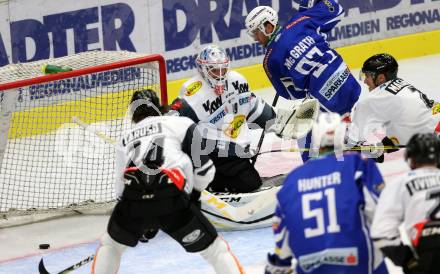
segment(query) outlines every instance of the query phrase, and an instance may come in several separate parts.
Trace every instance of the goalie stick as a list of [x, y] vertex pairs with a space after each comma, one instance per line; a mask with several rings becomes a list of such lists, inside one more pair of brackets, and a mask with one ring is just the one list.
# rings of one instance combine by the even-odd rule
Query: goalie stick
[[[73, 265], [59, 272], [56, 273], [58, 274], [66, 274], [71, 272], [84, 265], [88, 263], [94, 259], [94, 254]], [[44, 263], [43, 258], [42, 258], [39, 263], [38, 269], [40, 274], [50, 274], [45, 267]]]
[[[263, 130], [260, 137], [259, 141], [256, 148], [256, 152], [254, 156], [251, 159], [251, 161], [252, 165], [255, 165], [257, 158], [261, 149], [262, 144], [264, 139], [265, 134], [265, 130], [263, 128]], [[274, 98], [272, 103], [272, 107], [275, 107], [279, 98], [279, 94], [277, 92]]]
[[[263, 194], [243, 206], [235, 207], [226, 202], [219, 198], [215, 195], [205, 190], [202, 191], [201, 200], [207, 207], [212, 209], [223, 216], [235, 222], [239, 222], [244, 221], [252, 216], [256, 212], [267, 207], [272, 204], [277, 191], [276, 187], [268, 190]], [[72, 118], [73, 122], [81, 127], [85, 130], [90, 132], [94, 134], [103, 140], [112, 145], [116, 145], [116, 141], [104, 133], [94, 129], [88, 124], [76, 117]]]

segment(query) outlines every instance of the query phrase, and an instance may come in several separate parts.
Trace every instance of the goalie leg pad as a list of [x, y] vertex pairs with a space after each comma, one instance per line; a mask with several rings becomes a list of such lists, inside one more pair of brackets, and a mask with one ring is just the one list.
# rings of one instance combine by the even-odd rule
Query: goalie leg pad
[[102, 237], [100, 246], [97, 251], [93, 262], [91, 274], [98, 274], [117, 273], [119, 267], [122, 254], [128, 246], [119, 243], [112, 239], [108, 233], [105, 233]]
[[238, 260], [235, 256], [231, 251], [228, 244], [225, 240], [218, 236], [209, 247], [202, 251], [200, 253], [203, 258], [212, 265], [215, 270], [216, 274], [240, 274], [244, 273], [243, 268]]

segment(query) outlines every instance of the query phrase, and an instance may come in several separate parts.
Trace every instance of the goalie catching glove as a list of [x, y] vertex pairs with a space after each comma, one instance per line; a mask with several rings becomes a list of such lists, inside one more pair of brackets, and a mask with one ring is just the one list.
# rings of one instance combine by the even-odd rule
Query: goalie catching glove
[[282, 109], [278, 109], [277, 114], [274, 125], [270, 129], [270, 131], [274, 131], [278, 136], [284, 139], [298, 139], [303, 137], [307, 135], [311, 130], [315, 121], [316, 121], [319, 111], [319, 104], [318, 100], [314, 99], [304, 99], [300, 105], [295, 106], [293, 110]]

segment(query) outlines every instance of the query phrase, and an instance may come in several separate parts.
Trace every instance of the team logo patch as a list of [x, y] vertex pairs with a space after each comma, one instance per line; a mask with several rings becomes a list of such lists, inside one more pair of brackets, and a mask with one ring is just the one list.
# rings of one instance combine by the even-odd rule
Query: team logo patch
[[229, 125], [224, 131], [225, 134], [230, 137], [234, 139], [237, 138], [240, 132], [241, 126], [245, 123], [245, 119], [246, 119], [245, 115], [236, 115]]
[[326, 0], [323, 1], [326, 6], [327, 6], [329, 11], [332, 12], [336, 11], [335, 10], [335, 7], [332, 5], [330, 1]]
[[195, 230], [185, 236], [182, 240], [183, 243], [188, 245], [193, 243], [200, 239], [203, 235], [203, 233], [198, 229]]
[[440, 114], [440, 103], [436, 103], [436, 105], [435, 103], [432, 109], [432, 113], [433, 115]]
[[346, 65], [345, 64], [341, 64], [339, 68], [337, 70], [326, 82], [322, 87], [320, 91], [319, 91], [322, 96], [329, 101], [337, 93], [347, 80], [350, 76], [350, 71]]
[[187, 87], [185, 93], [186, 96], [191, 96], [198, 92], [201, 88], [202, 86], [202, 82], [200, 81], [198, 81], [193, 83], [188, 86]]
[[314, 269], [318, 268], [322, 265], [356, 266], [359, 262], [358, 249], [355, 247], [349, 247], [347, 248], [329, 248], [318, 252], [305, 255], [298, 258], [298, 263], [304, 272], [310, 272]]

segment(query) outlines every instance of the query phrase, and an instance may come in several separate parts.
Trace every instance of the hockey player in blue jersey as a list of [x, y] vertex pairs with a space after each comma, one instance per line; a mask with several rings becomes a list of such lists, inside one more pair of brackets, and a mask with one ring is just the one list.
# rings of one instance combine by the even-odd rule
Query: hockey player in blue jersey
[[290, 173], [286, 179], [282, 188], [277, 195], [278, 202], [275, 214], [273, 227], [276, 243], [275, 254], [268, 254], [268, 261], [265, 270], [266, 274], [282, 274], [293, 273], [291, 262], [296, 257], [296, 273], [319, 274], [388, 274], [381, 252], [373, 247], [369, 234], [369, 229], [380, 190], [384, 187], [383, 179], [373, 159], [362, 159], [360, 154], [355, 152], [344, 153], [340, 152], [334, 153], [336, 147], [342, 146], [344, 131], [339, 115], [334, 113], [322, 113], [318, 118], [317, 125], [313, 128], [312, 149], [319, 150], [319, 155], [316, 159], [312, 159]]
[[[339, 113], [344, 118], [348, 116], [353, 106], [358, 99], [361, 91], [360, 86], [339, 54], [331, 48], [326, 40], [327, 33], [339, 22], [343, 12], [343, 8], [333, 0], [301, 0], [299, 12], [294, 14], [290, 20], [282, 27], [278, 22], [278, 15], [271, 7], [261, 6], [254, 8], [248, 15], [246, 19], [246, 27], [252, 38], [263, 45], [266, 49], [263, 65], [266, 73], [278, 95], [288, 99], [299, 99], [307, 97], [316, 98], [320, 103], [322, 110]], [[311, 136], [310, 135], [299, 145], [308, 147]], [[308, 158], [308, 153], [303, 153], [302, 157], [305, 162]]]

